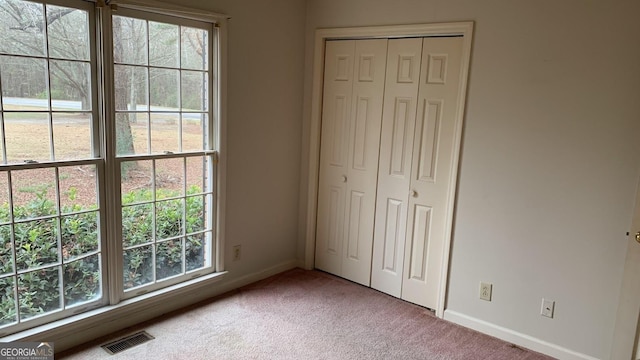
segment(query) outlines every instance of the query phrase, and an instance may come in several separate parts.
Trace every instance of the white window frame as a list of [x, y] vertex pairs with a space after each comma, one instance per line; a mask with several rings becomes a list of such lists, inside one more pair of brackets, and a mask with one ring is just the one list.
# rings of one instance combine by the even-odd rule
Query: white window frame
[[[206, 136], [208, 149], [202, 151], [171, 154], [142, 154], [118, 156], [114, 153], [116, 146], [114, 137], [110, 137], [107, 142], [107, 163], [113, 166], [106, 173], [112, 175], [107, 181], [106, 188], [113, 194], [120, 194], [121, 170], [121, 163], [126, 161], [149, 160], [157, 160], [171, 158], [183, 158], [187, 154], [196, 154], [215, 158], [219, 140], [216, 136], [217, 130], [215, 124], [217, 117], [218, 102], [216, 96], [219, 92], [216, 77], [218, 51], [214, 44], [217, 38], [217, 29], [212, 23], [166, 15], [142, 10], [120, 7], [103, 18], [103, 31], [112, 35], [112, 15], [137, 18], [147, 21], [153, 21], [177, 24], [207, 30], [211, 34], [208, 38], [208, 63], [211, 64], [208, 85], [208, 104], [210, 123], [206, 128], [208, 132]], [[121, 203], [121, 196], [113, 196], [108, 200], [117, 210], [108, 218], [114, 222], [107, 225], [109, 229], [114, 230], [107, 234], [109, 242], [113, 245], [114, 253], [121, 255], [108, 257], [109, 267], [115, 269], [116, 277], [109, 282], [111, 294], [117, 294], [119, 300], [128, 299], [197, 277], [212, 273], [217, 271], [217, 253], [214, 245], [218, 242], [213, 234], [209, 250], [214, 254], [210, 259], [212, 266], [203, 268], [187, 274], [125, 290], [123, 284], [123, 251], [121, 237], [122, 232]], [[106, 134], [115, 134], [115, 94], [113, 90], [105, 100], [106, 126]], [[105, 83], [113, 81], [114, 68], [112, 40], [104, 42], [104, 55], [109, 55], [110, 59], [105, 59], [105, 69], [109, 70], [110, 76], [105, 76]], [[216, 203], [217, 192], [213, 188], [216, 181], [217, 165], [214, 160], [212, 164], [213, 169], [208, 175], [208, 188], [213, 190], [212, 203]], [[206, 212], [212, 214], [214, 231], [217, 226], [216, 216], [217, 209], [212, 208], [210, 203]], [[108, 86], [115, 86], [111, 82]], [[183, 96], [179, 91], [178, 96]]]
[[[88, 1], [86, 5], [90, 16], [95, 15], [90, 21], [90, 35], [94, 41], [91, 51], [92, 73], [95, 90], [93, 94], [93, 113], [100, 116], [97, 122], [101, 125], [94, 128], [94, 137], [98, 132], [94, 146], [95, 160], [81, 160], [82, 163], [97, 163], [96, 168], [102, 178], [99, 197], [100, 204], [102, 267], [102, 298], [87, 304], [0, 330], [0, 342], [65, 339], [62, 349], [70, 347], [133, 324], [202, 300], [202, 296], [211, 296], [220, 293], [223, 289], [212, 289], [210, 285], [222, 279], [225, 274], [224, 256], [226, 185], [226, 81], [227, 16], [150, 0], [123, 0], [106, 6], [100, 1], [95, 5]], [[192, 279], [183, 277], [173, 283], [164, 283], [160, 286], [151, 286], [145, 291], [125, 294], [123, 287], [122, 246], [120, 239], [120, 196], [105, 196], [107, 189], [119, 189], [120, 179], [119, 163], [123, 160], [132, 160], [128, 157], [117, 160], [115, 154], [115, 132], [114, 115], [113, 55], [111, 51], [112, 32], [111, 25], [112, 17], [120, 8], [123, 13], [134, 10], [197, 21], [211, 23], [214, 31], [209, 41], [212, 65], [209, 102], [211, 125], [208, 129], [211, 149], [203, 152], [212, 155], [214, 160], [212, 177], [214, 198], [213, 209], [212, 267], [207, 271], [198, 271], [188, 274]], [[37, 0], [44, 3], [85, 9], [81, 2], [62, 0]], [[78, 163], [78, 161], [55, 162], [55, 167]], [[95, 323], [109, 323], [96, 334]], [[42, 166], [47, 163], [32, 165], [16, 165], [23, 169]], [[73, 339], [67, 340], [72, 333]]]
[[[58, 169], [68, 166], [74, 166], [91, 165], [95, 166], [96, 172], [97, 199], [99, 224], [104, 224], [106, 207], [103, 202], [104, 196], [104, 167], [102, 161], [104, 157], [104, 150], [100, 148], [102, 127], [103, 122], [100, 116], [99, 87], [98, 61], [99, 55], [95, 43], [90, 41], [89, 50], [91, 93], [92, 106], [90, 111], [91, 115], [92, 156], [78, 160], [65, 160], [43, 161], [22, 164], [18, 163], [10, 163], [2, 166], [2, 170], [9, 172], [36, 169], [54, 169], [58, 182]], [[101, 307], [107, 304], [108, 289], [107, 284], [107, 273], [105, 263], [106, 258], [105, 251], [106, 227], [102, 225], [98, 228], [100, 242], [99, 255], [101, 263], [101, 277], [100, 298], [64, 309], [38, 315], [21, 322], [0, 329], [0, 335], [17, 332], [71, 316], [78, 313], [87, 311]], [[88, 12], [88, 21], [89, 39], [95, 39], [97, 26], [97, 13], [93, 4], [72, 0], [42, 0], [37, 3], [74, 8]], [[47, 54], [43, 56], [18, 55], [22, 57], [44, 59], [48, 62], [58, 59]], [[53, 99], [49, 98], [49, 114], [55, 113], [51, 105]], [[63, 218], [64, 214], [58, 213], [51, 218]], [[54, 144], [50, 142], [50, 152], [54, 154]], [[2, 148], [6, 159], [6, 144], [3, 144]], [[47, 77], [50, 78], [50, 68], [48, 64], [47, 69]], [[44, 33], [45, 39], [48, 31], [45, 25]], [[18, 309], [17, 315], [19, 318], [19, 301], [16, 305]], [[51, 115], [49, 119], [50, 125], [53, 120]], [[64, 302], [64, 297], [61, 293], [61, 301]], [[2, 134], [5, 133], [3, 124]], [[2, 104], [2, 97], [0, 97], [0, 104]], [[14, 218], [12, 224], [17, 223]], [[11, 186], [11, 178], [8, 185]], [[56, 189], [57, 193], [61, 189]]]
[[[217, 76], [217, 80], [209, 81], [209, 109], [211, 109], [211, 125], [208, 133], [210, 149], [202, 153], [214, 155], [214, 170], [211, 179], [214, 185], [213, 216], [214, 227], [212, 268], [193, 273], [193, 277], [199, 277], [206, 273], [220, 273], [224, 271], [224, 251], [223, 242], [224, 228], [225, 180], [226, 169], [225, 118], [224, 109], [226, 90], [226, 69], [225, 57], [220, 54], [226, 54], [226, 16], [217, 14], [208, 14], [184, 7], [147, 0], [123, 0], [114, 5], [102, 7], [102, 40], [105, 85], [110, 87], [104, 106], [106, 119], [114, 119], [113, 67], [112, 36], [112, 15], [135, 15], [137, 11], [145, 12], [147, 19], [161, 21], [166, 16], [184, 19], [188, 26], [189, 20], [209, 23], [213, 26], [209, 40], [210, 52], [209, 57], [212, 67], [210, 77]], [[123, 286], [123, 256], [110, 256], [108, 259], [110, 304], [117, 304], [121, 301], [166, 287], [167, 283], [143, 287], [139, 291], [125, 292]], [[107, 218], [115, 223], [107, 223], [108, 228], [113, 230], [112, 234], [107, 234], [108, 238], [109, 253], [122, 254], [122, 242], [113, 239], [120, 237], [121, 231], [120, 197], [113, 197], [106, 200], [112, 202], [108, 208], [116, 214], [109, 213]], [[111, 168], [106, 168], [107, 184], [120, 184], [120, 160], [132, 160], [140, 158], [154, 159], [158, 156], [129, 156], [110, 162]], [[111, 145], [106, 149], [105, 158], [116, 159], [115, 154], [109, 152], [115, 151], [115, 138], [111, 136], [106, 138], [105, 143]], [[109, 121], [106, 134], [115, 135], [114, 121]], [[185, 282], [184, 277], [173, 283]]]

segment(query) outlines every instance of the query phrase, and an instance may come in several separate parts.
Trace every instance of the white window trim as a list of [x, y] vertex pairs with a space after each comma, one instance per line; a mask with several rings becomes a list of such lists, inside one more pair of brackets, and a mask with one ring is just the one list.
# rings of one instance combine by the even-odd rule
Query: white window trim
[[[216, 234], [211, 233], [213, 242], [212, 246], [209, 250], [213, 252], [213, 256], [210, 260], [214, 266], [202, 268], [193, 272], [160, 281], [155, 281], [130, 289], [124, 289], [123, 282], [123, 256], [112, 256], [108, 258], [110, 272], [109, 287], [110, 304], [115, 305], [125, 300], [156, 291], [163, 288], [186, 281], [191, 277], [199, 277], [218, 271], [217, 261], [219, 257], [214, 246], [220, 242]], [[209, 30], [213, 33], [209, 38], [209, 46], [212, 50], [209, 55], [209, 60], [212, 64], [212, 73], [209, 75], [218, 77], [217, 69], [218, 55], [219, 51], [216, 43], [218, 36], [219, 29], [214, 23], [182, 18], [165, 12], [155, 11], [150, 13], [145, 10], [132, 9], [123, 7], [113, 8], [109, 5], [102, 14], [103, 28], [104, 34], [112, 34], [112, 19], [114, 15], [138, 18], [151, 21], [172, 22], [172, 18], [179, 18], [187, 24], [183, 25]], [[115, 192], [121, 178], [120, 168], [122, 161], [166, 159], [168, 157], [182, 158], [192, 155], [177, 153], [173, 155], [157, 154], [115, 155], [112, 151], [106, 154], [110, 167], [106, 172], [110, 177], [104, 187]], [[211, 126], [207, 126], [208, 132], [207, 137], [209, 145], [207, 149], [190, 153], [198, 153], [202, 156], [211, 156], [215, 159], [220, 138], [216, 137], [219, 105], [217, 95], [221, 92], [216, 81], [210, 81], [213, 96], [209, 100], [207, 108], [211, 109]], [[119, 195], [108, 199], [109, 205], [117, 209], [110, 213], [108, 228], [108, 244], [111, 254], [123, 254], [120, 238], [122, 221], [120, 210], [122, 206]], [[115, 123], [108, 120], [115, 119], [114, 92], [110, 92], [108, 97], [104, 97], [107, 134], [116, 134]], [[105, 69], [106, 79], [113, 79], [113, 66], [112, 49], [109, 45], [113, 39], [103, 38]], [[217, 183], [218, 164], [212, 163], [212, 173], [209, 178], [210, 186]], [[117, 149], [113, 138], [108, 138], [105, 142], [110, 149]], [[217, 228], [217, 216], [219, 209], [213, 209], [213, 227]], [[217, 204], [218, 194], [216, 189], [211, 189], [212, 193], [213, 204]]]
[[[218, 129], [211, 141], [217, 144], [214, 158], [217, 162], [213, 191], [217, 196], [215, 215], [215, 245], [214, 273], [183, 282], [123, 301], [121, 299], [122, 279], [118, 278], [118, 269], [113, 266], [122, 266], [121, 256], [110, 256], [106, 266], [110, 283], [106, 305], [93, 310], [83, 306], [75, 310], [78, 314], [8, 335], [0, 338], [0, 342], [25, 341], [53, 341], [56, 345], [56, 351], [63, 350], [143, 321], [151, 319], [169, 311], [176, 310], [232, 289], [232, 286], [216, 287], [212, 286], [226, 276], [224, 262], [226, 190], [226, 142], [227, 36], [228, 16], [196, 9], [149, 0], [118, 1], [118, 6], [177, 17], [213, 23], [218, 30], [218, 35], [214, 40], [214, 49], [217, 61], [213, 66], [218, 78], [214, 101], [217, 105], [213, 110], [214, 122], [212, 127]], [[103, 27], [97, 27], [103, 31], [96, 34], [96, 47], [103, 47], [105, 41], [111, 41], [112, 34]], [[104, 6], [103, 0], [98, 0], [96, 6], [96, 13], [103, 12], [99, 19], [111, 19], [112, 6]], [[110, 227], [115, 218], [113, 212], [120, 210], [110, 204], [103, 210], [108, 221], [106, 227]], [[113, 83], [108, 81], [99, 87], [101, 94], [113, 94]], [[108, 118], [113, 99], [103, 98], [103, 115]], [[98, 60], [98, 68], [104, 72], [104, 78], [113, 77], [110, 66], [103, 66]], [[105, 169], [105, 177], [114, 176], [113, 165], [117, 162], [109, 162]], [[102, 58], [105, 64], [113, 63], [111, 54], [104, 53]], [[112, 254], [117, 244], [107, 240], [107, 251]], [[110, 139], [114, 134], [104, 129], [107, 136], [105, 144], [116, 139]], [[108, 159], [108, 151], [114, 150], [102, 148], [101, 153]], [[103, 197], [108, 201], [113, 201], [108, 197]], [[99, 191], [105, 191], [103, 186]]]
[[[226, 51], [226, 17], [218, 14], [208, 14], [179, 6], [166, 4], [154, 1], [145, 0], [120, 2], [115, 7], [112, 1], [109, 6], [104, 6], [100, 8], [103, 23], [101, 41], [103, 45], [112, 43], [111, 20], [113, 15], [118, 13], [118, 8], [129, 9], [182, 18], [189, 20], [212, 23], [218, 32], [217, 36], [213, 37], [212, 48], [213, 60], [213, 73], [218, 77], [218, 81], [213, 82], [215, 98], [211, 98], [213, 123], [209, 128], [209, 139], [217, 150], [214, 157], [218, 162], [214, 167], [214, 196], [216, 197], [214, 213], [214, 254], [215, 258], [211, 259], [215, 267], [211, 271], [218, 272], [224, 271], [224, 219], [226, 179], [226, 124], [224, 111], [226, 100], [226, 61], [224, 55]], [[123, 260], [121, 256], [113, 256], [108, 258], [109, 284], [109, 304], [116, 305], [122, 301], [139, 295], [159, 291], [153, 287], [143, 289], [139, 292], [125, 292], [123, 288], [122, 268]], [[107, 198], [110, 203], [108, 207], [110, 213], [106, 215], [110, 222], [106, 225], [108, 229], [119, 229], [120, 207], [119, 199]], [[113, 178], [107, 179], [106, 184], [112, 184], [119, 183], [118, 161], [110, 162], [105, 174]], [[107, 119], [113, 118], [114, 106], [113, 89], [107, 89], [106, 94], [111, 95], [104, 98], [105, 115]], [[111, 239], [107, 244], [109, 253], [122, 253], [121, 245]], [[107, 65], [104, 69], [104, 78], [109, 79], [113, 78], [113, 66]], [[113, 60], [111, 51], [106, 50], [103, 55], [105, 64], [112, 64]], [[109, 128], [105, 131], [110, 136], [115, 134], [115, 129]], [[105, 152], [106, 158], [115, 159], [115, 154]], [[107, 138], [105, 144], [115, 144], [115, 139]], [[196, 19], [192, 16], [184, 16], [185, 13], [192, 14], [202, 14]], [[112, 88], [113, 84], [108, 81], [104, 84]], [[115, 146], [110, 146], [108, 151], [114, 151]], [[112, 123], [107, 123], [107, 127], [115, 125]], [[213, 129], [219, 130], [214, 133]]]
[[173, 16], [216, 24], [223, 22], [230, 18], [226, 15], [177, 5], [165, 3], [153, 0], [109, 0], [105, 1], [110, 5], [114, 5], [120, 7]]

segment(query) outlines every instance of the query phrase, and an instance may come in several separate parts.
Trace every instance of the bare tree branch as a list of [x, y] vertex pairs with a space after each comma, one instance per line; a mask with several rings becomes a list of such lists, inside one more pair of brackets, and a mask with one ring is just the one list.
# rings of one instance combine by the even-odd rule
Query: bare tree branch
[[[19, 26], [10, 27], [9, 29], [13, 30], [17, 30], [26, 31], [30, 29], [37, 29], [41, 34], [44, 30], [42, 21], [34, 21], [29, 19], [19, 18], [16, 16], [12, 16], [19, 22]], [[74, 11], [76, 9], [60, 9], [56, 11], [47, 14], [47, 27], [64, 16]], [[15, 9], [17, 7], [11, 6]]]

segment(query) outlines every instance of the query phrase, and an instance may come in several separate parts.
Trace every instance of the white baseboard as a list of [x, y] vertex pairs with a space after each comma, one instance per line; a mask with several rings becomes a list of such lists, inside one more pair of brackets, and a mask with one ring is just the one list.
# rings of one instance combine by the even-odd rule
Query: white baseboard
[[290, 260], [284, 262], [260, 271], [245, 275], [225, 283], [220, 286], [216, 291], [215, 297], [216, 296], [224, 293], [269, 277], [294, 268], [298, 267], [298, 260]]
[[476, 318], [474, 318], [458, 312], [450, 310], [445, 310], [444, 315], [444, 319], [465, 327], [472, 329], [528, 349], [560, 359], [565, 360], [598, 360], [598, 359], [536, 338]]
[[107, 306], [9, 336], [0, 339], [1, 342], [22, 341], [45, 341], [54, 342], [56, 352], [60, 352], [82, 344], [152, 319], [162, 315], [202, 301], [291, 269], [296, 268], [299, 263], [295, 260], [291, 260], [276, 265], [269, 268], [226, 281], [232, 274], [226, 273], [214, 275], [203, 281], [192, 280], [190, 284], [171, 291], [167, 290], [160, 290], [154, 294], [146, 294], [137, 298], [127, 300], [117, 305]]

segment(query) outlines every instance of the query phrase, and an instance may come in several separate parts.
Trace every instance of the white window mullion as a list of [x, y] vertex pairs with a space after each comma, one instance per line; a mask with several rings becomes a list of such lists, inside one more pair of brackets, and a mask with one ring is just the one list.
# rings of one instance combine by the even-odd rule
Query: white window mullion
[[[151, 78], [150, 53], [150, 33], [149, 22], [145, 20], [146, 34], [146, 62], [145, 66], [147, 73], [147, 95], [146, 93], [147, 99], [147, 148], [150, 153], [152, 146], [152, 130], [151, 93]], [[155, 179], [155, 173], [154, 176]]]
[[212, 232], [208, 234], [211, 238], [211, 243], [212, 260], [217, 271], [221, 272], [225, 270], [224, 253], [225, 214], [224, 210], [226, 202], [226, 135], [226, 108], [226, 55], [227, 46], [226, 27], [227, 18], [212, 26], [211, 36], [207, 39], [210, 47], [209, 59], [211, 72], [208, 77], [209, 97], [209, 116], [214, 117], [209, 122], [210, 126], [207, 131], [210, 140], [207, 148], [216, 152], [209, 158], [212, 164], [209, 171], [208, 185], [213, 193], [209, 208], [213, 217]]
[[[207, 114], [210, 118], [208, 122], [208, 126], [203, 130], [206, 132], [208, 140], [205, 148], [208, 150], [220, 150], [220, 142], [219, 137], [221, 132], [221, 128], [219, 123], [220, 111], [218, 99], [220, 95], [219, 88], [220, 83], [217, 78], [219, 73], [219, 67], [220, 65], [218, 56], [220, 43], [219, 42], [219, 36], [214, 36], [220, 29], [216, 26], [212, 26], [209, 35], [206, 40], [210, 50], [207, 55], [207, 60], [210, 65], [208, 68], [206, 84], [208, 89], [207, 106]], [[215, 130], [219, 130], [216, 134]]]
[[95, 45], [90, 47], [90, 61], [91, 79], [95, 81], [94, 87], [96, 90], [92, 92], [92, 106], [91, 111], [92, 119], [91, 124], [93, 158], [105, 158], [106, 153], [104, 148], [105, 144], [104, 137], [105, 131], [105, 127], [104, 123], [105, 115], [102, 110], [104, 109], [104, 99], [106, 95], [105, 88], [105, 82], [101, 74], [104, 69], [103, 55], [104, 47], [102, 36], [103, 21], [100, 14], [102, 10], [96, 6], [96, 10], [94, 16], [89, 18], [89, 39], [93, 41]]
[[65, 296], [64, 291], [65, 285], [64, 274], [65, 262], [63, 254], [62, 227], [62, 212], [60, 190], [60, 186], [59, 167], [54, 167], [55, 181], [55, 187], [54, 187], [56, 195], [55, 203], [56, 211], [57, 212], [53, 218], [55, 222], [55, 226], [57, 229], [56, 239], [57, 243], [58, 260], [59, 266], [58, 265], [59, 280], [59, 284], [58, 288], [59, 292], [60, 305], [59, 308], [63, 310], [66, 308], [65, 303]]
[[107, 171], [107, 145], [108, 141], [107, 132], [108, 107], [106, 106], [109, 92], [108, 78], [107, 74], [109, 67], [105, 61], [106, 41], [103, 34], [111, 32], [105, 30], [104, 25], [111, 22], [104, 19], [105, 8], [101, 8], [96, 5], [94, 15], [89, 17], [89, 39], [95, 44], [89, 48], [91, 79], [95, 82], [92, 93], [91, 123], [92, 153], [94, 159], [102, 159], [96, 166], [96, 193], [98, 197], [98, 235], [100, 240], [98, 249], [100, 253], [99, 260], [101, 282], [102, 305], [118, 303], [120, 294], [114, 289], [114, 281], [119, 277], [111, 275], [111, 268], [118, 269], [118, 266], [111, 265], [114, 249], [110, 246], [112, 233], [109, 229], [114, 225], [108, 220], [113, 216], [108, 213], [113, 206], [108, 204], [107, 191], [109, 184], [107, 176], [112, 171]]
[[[11, 242], [13, 251], [12, 254], [13, 266], [13, 270], [14, 274], [17, 274], [17, 252], [15, 251], [16, 247], [15, 228], [13, 204], [13, 194], [11, 190], [12, 186], [11, 171], [7, 171], [8, 181], [8, 194], [9, 206], [11, 234]], [[20, 322], [20, 310], [18, 292], [18, 276], [12, 276], [14, 279], [14, 297], [16, 316], [16, 320], [19, 325]]]
[[[64, 285], [64, 264], [57, 266], [57, 268], [59, 279], [58, 291], [59, 295], [59, 309], [61, 310], [65, 310], [66, 308], [65, 302]], [[62, 261], [62, 259], [59, 260]]]
[[[119, 194], [120, 162], [116, 160], [116, 140], [115, 107], [115, 96], [113, 50], [112, 17], [112, 9], [108, 6], [99, 8], [101, 51], [101, 59], [103, 93], [102, 100], [103, 118], [102, 125], [104, 129], [103, 139], [104, 143], [103, 152], [105, 158], [104, 165], [104, 176], [105, 182], [104, 193]], [[121, 220], [121, 196], [109, 196], [104, 198], [106, 206], [105, 213], [105, 225], [102, 230], [106, 235], [103, 242], [103, 246], [106, 254], [106, 267], [109, 303], [116, 304], [120, 302], [123, 294], [123, 267], [121, 235], [122, 231]]]
[[[181, 250], [182, 272], [186, 274], [187, 270], [186, 244], [187, 242], [187, 201], [188, 197], [187, 190], [188, 189], [187, 182], [187, 164], [188, 158], [184, 157], [182, 163], [182, 172], [184, 180], [182, 186], [183, 201], [182, 224], [181, 238], [180, 240], [181, 246]], [[180, 133], [182, 130], [182, 124], [180, 124]], [[182, 119], [182, 114], [180, 118]]]
[[44, 4], [43, 9], [43, 15], [44, 19], [43, 30], [45, 46], [45, 58], [47, 58], [46, 65], [45, 79], [48, 95], [48, 120], [49, 136], [50, 158], [51, 161], [55, 161], [56, 157], [55, 154], [53, 132], [53, 108], [52, 97], [51, 74], [51, 63], [49, 58], [50, 52], [49, 48], [48, 31], [48, 13], [46, 4]]
[[222, 256], [223, 250], [223, 242], [219, 240], [221, 235], [220, 206], [221, 208], [220, 199], [218, 193], [220, 186], [214, 179], [218, 179], [219, 163], [219, 156], [217, 152], [208, 158], [211, 164], [207, 172], [208, 176], [207, 182], [208, 190], [212, 192], [206, 196], [210, 196], [210, 200], [206, 209], [211, 215], [212, 222], [211, 225], [211, 230], [205, 234], [205, 238], [209, 238], [208, 245], [209, 245], [207, 250], [211, 253], [210, 260], [214, 263], [209, 265], [215, 266], [217, 272], [224, 271], [224, 257]]
[[[0, 132], [2, 151], [2, 161], [0, 161], [0, 164], [6, 164], [7, 159], [6, 142], [5, 129], [4, 114], [0, 112]], [[0, 96], [0, 109], [2, 106], [2, 96]], [[0, 86], [0, 94], [2, 94], [2, 90]]]
[[[183, 137], [182, 133], [184, 125], [183, 120], [184, 117], [183, 108], [182, 87], [183, 75], [184, 70], [182, 68], [182, 47], [183, 33], [181, 25], [178, 29], [178, 69], [179, 67], [178, 76], [178, 108], [180, 112], [178, 120], [178, 148], [179, 152], [183, 152]], [[186, 171], [185, 173], [185, 184], [186, 182]]]
[[[150, 284], [156, 284], [158, 280], [156, 271], [157, 265], [156, 247], [158, 243], [157, 234], [158, 225], [157, 222], [157, 196], [156, 192], [157, 186], [156, 187], [157, 172], [156, 174], [157, 165], [156, 158], [151, 161], [152, 165], [152, 177], [151, 181], [152, 193], [152, 202], [151, 202], [153, 218], [152, 219], [151, 249], [152, 258], [151, 265], [152, 279]], [[144, 292], [138, 292], [143, 293], [148, 291], [148, 287]], [[151, 122], [151, 116], [150, 119]]]

